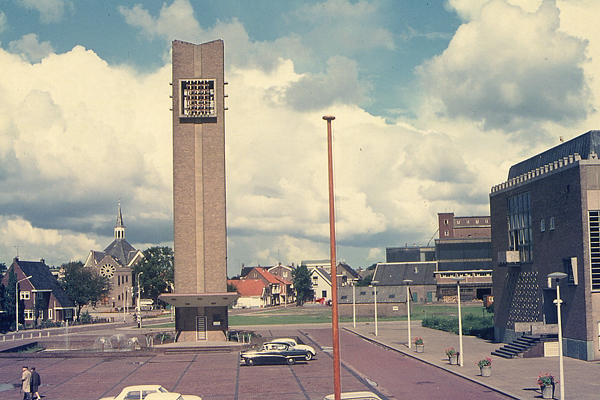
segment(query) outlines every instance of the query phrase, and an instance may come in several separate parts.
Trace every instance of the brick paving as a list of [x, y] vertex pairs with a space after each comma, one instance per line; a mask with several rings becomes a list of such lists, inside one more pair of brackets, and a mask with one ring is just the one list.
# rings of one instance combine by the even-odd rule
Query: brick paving
[[[445, 355], [445, 349], [450, 347], [459, 348], [459, 340], [458, 335], [421, 327], [419, 321], [413, 321], [411, 328], [411, 337], [424, 337], [425, 353], [417, 353], [413, 344], [412, 349], [408, 349], [407, 322], [379, 322], [376, 337], [374, 323], [358, 323], [355, 329], [352, 324], [343, 324], [343, 329], [356, 333], [367, 339], [376, 341], [405, 354], [442, 369], [484, 385], [518, 399], [541, 399], [541, 392], [536, 383], [539, 373], [551, 373], [558, 381], [559, 371], [559, 357], [505, 359], [491, 355], [492, 351], [497, 349], [503, 345], [468, 336], [463, 336], [464, 366], [450, 365]], [[600, 382], [597, 378], [600, 374], [600, 363], [596, 361], [590, 362], [564, 357], [565, 391], [565, 399], [591, 400], [600, 398]], [[487, 356], [492, 358], [492, 377], [482, 377], [476, 363]], [[559, 398], [559, 384], [556, 385], [555, 398]]]

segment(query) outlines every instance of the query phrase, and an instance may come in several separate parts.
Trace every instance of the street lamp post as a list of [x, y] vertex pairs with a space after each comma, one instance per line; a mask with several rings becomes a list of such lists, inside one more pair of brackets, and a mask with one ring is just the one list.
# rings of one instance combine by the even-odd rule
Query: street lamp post
[[377, 292], [376, 285], [380, 282], [378, 281], [371, 281], [371, 285], [373, 286], [374, 290], [374, 307], [375, 327], [375, 336], [378, 336], [378, 319], [377, 300]]
[[410, 350], [411, 346], [411, 324], [410, 297], [410, 291], [409, 286], [412, 281], [411, 279], [406, 279], [402, 282], [406, 284], [406, 292], [407, 306], [408, 328], [408, 347]]
[[142, 329], [142, 320], [140, 304], [141, 291], [140, 290], [140, 277], [143, 273], [143, 271], [140, 271], [137, 275], [137, 281], [136, 279], [137, 287], [137, 298], [136, 313], [138, 317], [138, 320], [139, 328]]
[[17, 281], [15, 285], [15, 291], [16, 311], [16, 332], [18, 332], [19, 328], [19, 295], [18, 284], [23, 281], [26, 280], [30, 279], [32, 277], [31, 275]]
[[355, 294], [356, 280], [354, 279], [353, 278], [351, 282], [353, 289], [353, 327], [356, 328], [356, 307]]
[[451, 279], [457, 282], [457, 291], [458, 297], [457, 295], [458, 309], [459, 331], [459, 356], [458, 358], [459, 364], [462, 368], [464, 365], [463, 345], [462, 324], [461, 306], [460, 287], [460, 282], [466, 279], [464, 277], [455, 277]]
[[126, 293], [128, 292], [129, 288], [128, 286], [124, 286], [122, 289], [123, 309], [123, 322], [126, 322], [126, 304], [127, 306], [126, 297]]
[[563, 350], [562, 328], [561, 313], [561, 307], [562, 301], [560, 298], [560, 279], [563, 279], [567, 277], [567, 274], [560, 272], [555, 272], [548, 275], [549, 281], [556, 279], [556, 300], [553, 300], [557, 307], [558, 333], [559, 357], [559, 372], [560, 394], [560, 399], [564, 400], [564, 373]]

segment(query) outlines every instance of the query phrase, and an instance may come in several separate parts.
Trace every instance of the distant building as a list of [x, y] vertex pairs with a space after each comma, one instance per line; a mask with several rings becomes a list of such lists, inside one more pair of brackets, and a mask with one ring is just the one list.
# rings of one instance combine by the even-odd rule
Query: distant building
[[402, 287], [405, 291], [408, 284], [412, 302], [431, 302], [436, 301], [437, 284], [434, 274], [436, 270], [436, 262], [418, 262], [414, 263], [378, 263], [372, 280], [376, 282], [377, 286], [393, 286]]
[[565, 273], [567, 277], [560, 282], [563, 347], [565, 355], [584, 360], [600, 360], [600, 159], [600, 131], [590, 131], [510, 167], [507, 181], [492, 188], [490, 195], [492, 229], [495, 324], [496, 341], [509, 342], [524, 333], [557, 333], [556, 283], [549, 282], [548, 275], [555, 272]]
[[[59, 284], [57, 280], [43, 260], [37, 262], [29, 261], [22, 261], [15, 257], [10, 268], [14, 271], [18, 280], [22, 280], [19, 284], [19, 295], [20, 303], [23, 307], [25, 323], [34, 324], [37, 316], [38, 321], [50, 320], [54, 322], [61, 321], [73, 320], [76, 312], [76, 306]], [[8, 284], [8, 273], [2, 278], [2, 284], [6, 287]], [[24, 278], [31, 276], [28, 280]]]
[[103, 251], [90, 251], [90, 252], [83, 267], [93, 268], [97, 273], [110, 279], [111, 286], [111, 290], [103, 299], [102, 304], [106, 305], [113, 308], [134, 306], [131, 290], [133, 283], [133, 267], [144, 258], [143, 253], [129, 244], [125, 238], [125, 228], [120, 204], [119, 204], [116, 224], [114, 230], [114, 241]]

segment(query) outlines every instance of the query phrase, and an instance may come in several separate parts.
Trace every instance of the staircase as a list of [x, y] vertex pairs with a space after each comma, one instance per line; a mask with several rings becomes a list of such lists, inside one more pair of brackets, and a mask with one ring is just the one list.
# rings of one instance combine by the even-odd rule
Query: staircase
[[492, 355], [508, 359], [517, 358], [522, 354], [543, 341], [543, 338], [540, 336], [521, 336], [521, 337], [497, 350], [491, 352], [491, 356]]

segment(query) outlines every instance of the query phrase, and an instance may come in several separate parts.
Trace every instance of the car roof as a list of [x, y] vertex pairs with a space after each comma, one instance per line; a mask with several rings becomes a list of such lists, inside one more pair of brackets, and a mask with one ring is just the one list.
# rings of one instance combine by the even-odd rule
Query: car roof
[[[361, 400], [375, 400], [377, 399], [382, 400], [377, 395], [371, 392], [363, 391], [359, 392], [351, 392], [341, 393], [341, 399], [346, 400], [354, 400], [352, 399]], [[333, 399], [334, 399], [334, 394], [330, 395], [325, 398], [326, 400]]]
[[145, 400], [159, 399], [162, 400], [177, 400], [181, 398], [181, 395], [178, 393], [168, 392], [170, 393], [152, 393], [147, 396], [146, 396]]
[[138, 391], [147, 390], [152, 390], [159, 391], [168, 392], [165, 388], [160, 385], [134, 385], [130, 386], [124, 387], [122, 391], [126, 390], [131, 391], [140, 390]]

